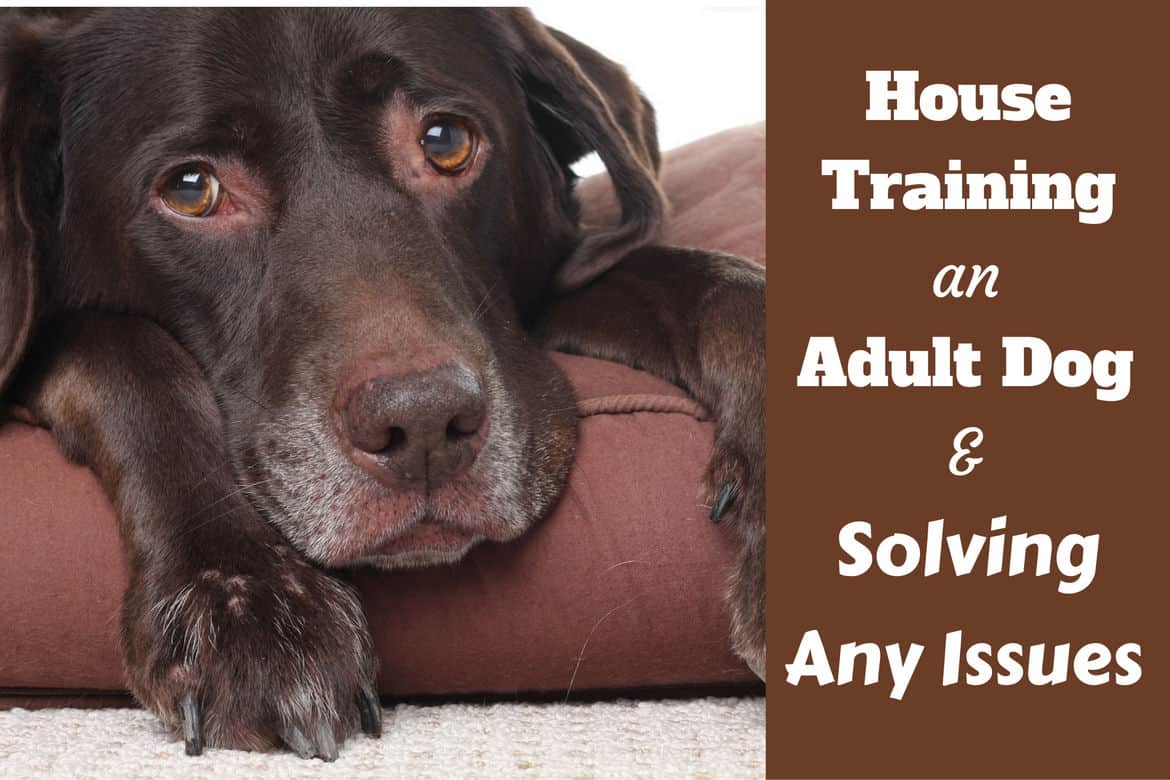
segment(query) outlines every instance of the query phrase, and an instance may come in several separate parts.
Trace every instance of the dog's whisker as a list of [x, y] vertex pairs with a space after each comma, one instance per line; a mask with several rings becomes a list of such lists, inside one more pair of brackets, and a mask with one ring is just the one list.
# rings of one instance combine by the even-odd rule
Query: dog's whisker
[[[239, 495], [271, 481], [270, 479], [260, 480], [260, 481], [243, 485], [238, 487], [205, 506], [188, 518], [189, 522], [198, 519], [211, 509]], [[230, 507], [224, 512], [219, 514], [205, 522], [199, 523], [193, 526], [186, 526], [181, 533], [187, 534], [204, 527], [230, 514], [236, 508]]]
[[586, 638], [577, 656], [576, 663], [567, 687], [564, 702], [567, 703], [571, 695], [575, 680], [585, 657], [585, 651], [598, 628], [612, 615], [635, 601], [639, 597], [635, 596], [629, 599], [625, 602], [611, 609], [596, 622]]
[[177, 533], [178, 537], [186, 536], [210, 525], [232, 514], [237, 509], [234, 507], [229, 507], [224, 511], [208, 519], [203, 522], [181, 528]]
[[480, 314], [484, 309], [489, 300], [490, 297], [495, 290], [499, 283], [499, 279], [489, 286], [484, 295], [483, 298], [474, 310], [471, 318], [473, 322], [477, 322]]
[[253, 397], [249, 394], [238, 388], [225, 384], [224, 389], [228, 390], [236, 394], [255, 405], [256, 407], [273, 414], [273, 410]]
[[197, 489], [205, 484], [212, 478], [224, 470], [232, 470], [232, 464], [228, 462], [220, 462], [208, 469], [202, 478], [186, 487], [188, 494], [193, 492]]
[[547, 410], [547, 414], [557, 414], [570, 411], [575, 412], [579, 411], [579, 407], [580, 406], [576, 405], [554, 408]]
[[647, 564], [650, 562], [642, 560], [632, 559], [614, 564], [606, 569], [603, 573], [607, 573], [621, 567], [632, 564]]

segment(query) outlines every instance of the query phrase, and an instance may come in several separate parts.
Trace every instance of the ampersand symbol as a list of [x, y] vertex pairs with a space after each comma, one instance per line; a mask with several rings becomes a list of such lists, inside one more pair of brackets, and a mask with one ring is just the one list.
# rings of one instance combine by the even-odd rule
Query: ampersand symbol
[[970, 426], [964, 428], [957, 433], [953, 440], [954, 453], [949, 462], [949, 470], [955, 476], [961, 477], [969, 475], [979, 463], [983, 462], [983, 457], [969, 457], [970, 452], [981, 445], [984, 435], [981, 429], [975, 426]]

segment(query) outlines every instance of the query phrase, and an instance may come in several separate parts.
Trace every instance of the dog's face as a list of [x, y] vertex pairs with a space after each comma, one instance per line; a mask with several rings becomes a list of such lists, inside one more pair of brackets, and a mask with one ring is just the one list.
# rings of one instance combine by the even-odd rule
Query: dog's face
[[[0, 364], [0, 388], [24, 347], [36, 348], [34, 321], [48, 328], [57, 312], [88, 306], [140, 314], [161, 323], [199, 362], [218, 396], [236, 477], [260, 508], [307, 556], [326, 564], [418, 565], [455, 560], [479, 540], [513, 538], [546, 512], [561, 490], [575, 447], [575, 403], [565, 380], [523, 329], [552, 288], [585, 282], [653, 234], [662, 206], [653, 178], [657, 157], [649, 108], [613, 63], [518, 12], [478, 10], [249, 11], [221, 10], [102, 11], [80, 19], [23, 21], [8, 32], [3, 136], [6, 189], [0, 272], [0, 342], [11, 365]], [[593, 148], [601, 153], [623, 196], [623, 223], [613, 230], [588, 233], [577, 226], [568, 165]]]

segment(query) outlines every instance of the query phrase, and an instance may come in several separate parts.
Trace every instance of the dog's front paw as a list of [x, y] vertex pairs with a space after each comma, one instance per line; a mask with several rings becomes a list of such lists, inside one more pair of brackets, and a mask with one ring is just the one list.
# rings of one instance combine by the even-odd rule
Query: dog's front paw
[[733, 528], [738, 535], [739, 545], [729, 584], [728, 603], [730, 612], [733, 649], [761, 680], [765, 679], [766, 654], [765, 631], [766, 593], [765, 584], [765, 457], [763, 405], [761, 400], [758, 417], [722, 420], [705, 479], [705, 489], [710, 499], [711, 521]]
[[123, 618], [124, 647], [130, 688], [139, 701], [186, 741], [187, 754], [198, 755], [204, 746], [264, 750], [282, 742], [304, 758], [336, 759], [339, 745], [360, 726], [375, 737], [381, 731], [381, 709], [374, 685], [375, 663], [365, 619], [354, 590], [309, 564], [287, 546], [266, 547], [244, 559], [247, 565], [197, 569], [182, 575], [145, 569], [136, 572], [126, 596]]

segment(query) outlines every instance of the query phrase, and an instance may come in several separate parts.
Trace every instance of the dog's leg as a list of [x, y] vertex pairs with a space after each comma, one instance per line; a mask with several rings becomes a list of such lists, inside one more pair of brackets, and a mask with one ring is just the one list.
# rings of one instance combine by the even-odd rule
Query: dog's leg
[[196, 363], [160, 328], [139, 318], [90, 314], [72, 316], [45, 326], [17, 383], [13, 398], [52, 432], [68, 456], [93, 468], [117, 509], [132, 576], [123, 604], [123, 648], [128, 682], [137, 699], [186, 739], [187, 753], [198, 754], [204, 745], [264, 750], [281, 740], [304, 757], [336, 758], [338, 745], [359, 722], [371, 734], [379, 733], [381, 712], [373, 685], [375, 667], [365, 619], [354, 591], [306, 562], [252, 508], [229, 468], [218, 407]]
[[630, 254], [614, 268], [585, 287], [557, 300], [534, 329], [546, 347], [616, 361], [640, 368], [682, 386], [711, 411], [717, 422], [717, 440], [707, 471], [705, 488], [711, 501], [711, 519], [734, 528], [741, 542], [728, 593], [735, 649], [762, 679], [765, 675], [765, 275], [763, 269], [747, 260], [719, 253], [650, 246]]

